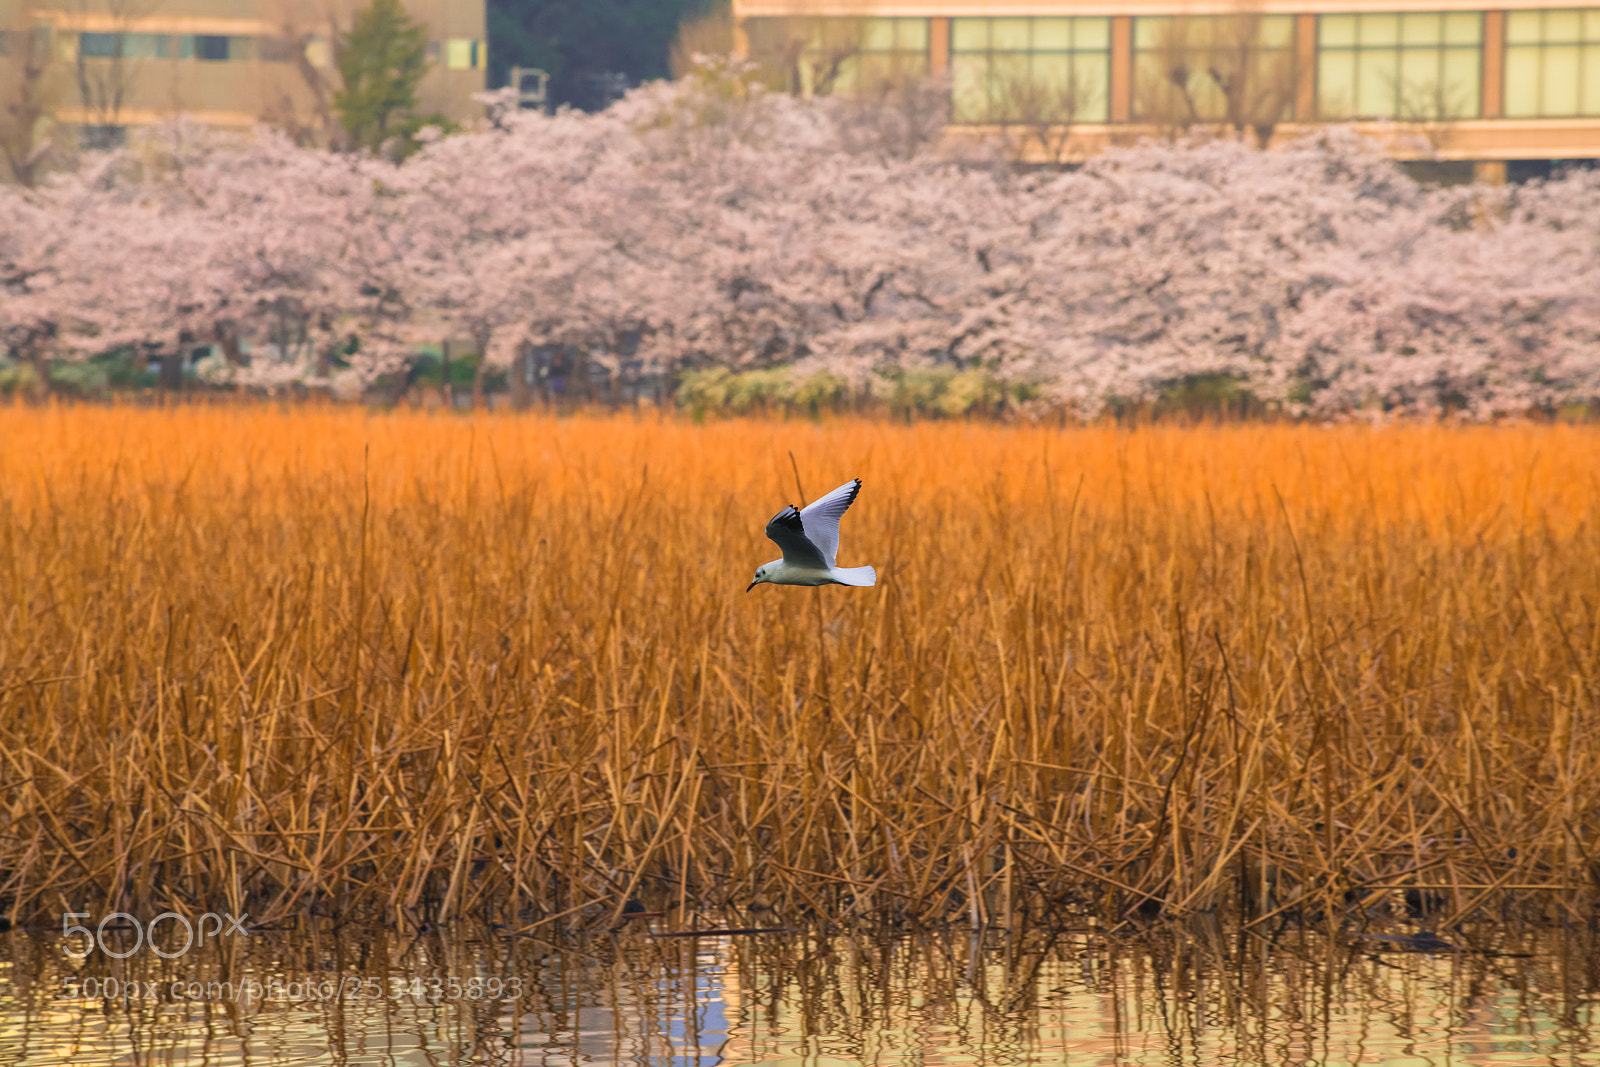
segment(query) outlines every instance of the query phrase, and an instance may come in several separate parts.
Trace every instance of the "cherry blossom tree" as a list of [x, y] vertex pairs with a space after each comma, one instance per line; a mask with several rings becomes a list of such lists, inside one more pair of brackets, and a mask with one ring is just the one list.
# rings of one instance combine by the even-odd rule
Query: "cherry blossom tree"
[[523, 381], [531, 345], [582, 353], [578, 379], [715, 371], [769, 392], [816, 381], [856, 395], [895, 395], [915, 376], [962, 374], [967, 396], [998, 394], [1091, 417], [1113, 403], [1150, 401], [1178, 383], [1220, 378], [1283, 410], [1325, 418], [1395, 412], [1487, 418], [1600, 401], [1600, 180], [1583, 173], [1512, 189], [1422, 187], [1355, 133], [1334, 128], [1272, 152], [1220, 138], [1110, 149], [1074, 171], [1018, 173], [999, 151], [931, 136], [928, 103], [799, 98], [769, 91], [737, 60], [703, 60], [689, 77], [645, 86], [601, 114], [515, 112], [491, 93], [487, 121], [450, 137], [429, 130], [406, 161], [302, 148], [266, 131], [244, 142], [177, 125], [149, 142], [95, 157], [33, 190], [1, 189], [0, 340], [14, 359], [84, 358], [114, 348], [165, 361], [170, 385], [194, 346], [218, 344], [227, 357], [213, 377], [248, 387], [360, 385], [404, 366], [424, 343], [464, 339], [480, 353], [477, 396], [494, 364]]
[[59, 227], [60, 207], [74, 199], [65, 188], [58, 188], [48, 197], [22, 186], [0, 186], [0, 217], [6, 220], [0, 231], [0, 351], [30, 366], [38, 389], [48, 381], [48, 364], [65, 310], [57, 297], [64, 246], [70, 232]]

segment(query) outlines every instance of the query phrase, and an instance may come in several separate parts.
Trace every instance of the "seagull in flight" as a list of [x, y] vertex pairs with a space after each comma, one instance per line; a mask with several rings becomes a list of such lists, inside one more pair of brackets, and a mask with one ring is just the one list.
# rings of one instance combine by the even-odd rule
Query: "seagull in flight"
[[782, 549], [782, 558], [759, 566], [746, 592], [763, 583], [806, 586], [837, 584], [859, 587], [875, 586], [875, 569], [870, 566], [843, 568], [834, 565], [838, 547], [840, 519], [861, 490], [861, 479], [855, 478], [801, 509], [788, 505], [768, 522], [765, 534]]

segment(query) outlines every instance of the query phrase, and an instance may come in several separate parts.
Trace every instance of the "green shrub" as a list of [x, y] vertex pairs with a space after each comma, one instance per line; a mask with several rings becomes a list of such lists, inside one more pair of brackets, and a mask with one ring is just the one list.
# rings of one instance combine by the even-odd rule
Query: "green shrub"
[[729, 414], [741, 414], [781, 406], [785, 408], [798, 407], [817, 415], [824, 407], [836, 407], [849, 399], [849, 383], [844, 379], [823, 371], [799, 378], [792, 367], [785, 367], [736, 372], [724, 367], [709, 367], [683, 372], [679, 377], [675, 396], [679, 406], [688, 408], [698, 419], [713, 411]]
[[1254, 397], [1239, 378], [1226, 374], [1192, 375], [1161, 386], [1154, 408], [1155, 415], [1180, 414], [1196, 417], [1242, 414], [1253, 404]]
[[679, 405], [690, 409], [697, 419], [702, 418], [711, 411], [725, 408], [732, 394], [734, 373], [723, 367], [709, 367], [701, 369], [686, 371], [680, 375], [675, 395]]
[[[825, 408], [839, 408], [851, 402], [851, 386], [845, 378], [823, 371], [800, 377], [792, 367], [736, 372], [724, 367], [706, 367], [681, 373], [675, 394], [678, 404], [701, 418], [712, 411], [734, 415], [771, 407], [798, 408], [817, 415]], [[893, 367], [879, 371], [868, 383], [871, 397], [897, 414], [937, 417], [1000, 412], [1010, 403], [1034, 399], [1040, 394], [1037, 386], [1029, 383], [1007, 383], [988, 369], [976, 368], [959, 371], [950, 367], [908, 369]]]
[[50, 384], [53, 391], [69, 396], [88, 398], [103, 396], [110, 392], [111, 384], [108, 362], [91, 361], [53, 363], [50, 370]]
[[818, 372], [796, 382], [792, 392], [792, 401], [796, 404], [808, 407], [813, 414], [819, 413], [822, 406], [827, 405], [833, 406], [849, 401], [849, 386], [846, 380], [826, 372]]
[[1030, 383], [1006, 382], [990, 370], [983, 368], [960, 370], [947, 366], [915, 369], [891, 368], [881, 372], [873, 385], [873, 395], [890, 406], [895, 414], [931, 416], [960, 416], [977, 413], [997, 413], [1010, 403], [1037, 398], [1038, 387]]
[[964, 415], [974, 411], [987, 412], [998, 410], [1007, 396], [1005, 388], [1000, 381], [986, 371], [974, 369], [955, 373], [947, 380], [944, 393], [937, 403], [943, 413], [953, 416]]
[[0, 394], [13, 395], [30, 393], [36, 390], [39, 384], [38, 374], [31, 364], [0, 358]]

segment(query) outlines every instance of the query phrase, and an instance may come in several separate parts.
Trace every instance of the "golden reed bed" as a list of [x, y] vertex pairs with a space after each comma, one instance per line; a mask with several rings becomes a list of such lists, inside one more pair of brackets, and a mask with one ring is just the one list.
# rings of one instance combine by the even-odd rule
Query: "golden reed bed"
[[[1253, 921], [1334, 914], [1356, 905], [1433, 905], [1437, 926], [1487, 908], [1560, 918], [1593, 908], [1600, 847], [1600, 433], [1564, 427], [1042, 429], [860, 421], [691, 423], [652, 417], [445, 417], [322, 409], [11, 409], [0, 411], [0, 899], [12, 918], [56, 924], [59, 912], [249, 910], [254, 923], [310, 906], [347, 915], [488, 915], [508, 922], [607, 925], [631, 897], [655, 909], [773, 906], [779, 914], [1039, 922], [1082, 911], [1222, 909]], [[812, 497], [857, 474], [866, 486], [844, 524], [840, 564], [877, 566], [877, 589], [745, 587], [756, 565], [776, 555], [761, 526], [796, 491], [789, 451]]]

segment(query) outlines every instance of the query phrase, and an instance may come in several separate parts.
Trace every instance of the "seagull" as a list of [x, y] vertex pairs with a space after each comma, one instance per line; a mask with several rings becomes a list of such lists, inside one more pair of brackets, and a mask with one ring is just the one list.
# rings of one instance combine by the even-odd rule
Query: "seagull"
[[857, 477], [801, 509], [788, 505], [768, 522], [765, 535], [782, 549], [782, 558], [759, 566], [746, 592], [763, 583], [806, 586], [836, 584], [859, 587], [875, 586], [875, 569], [870, 566], [843, 568], [835, 566], [841, 518], [859, 493], [862, 482]]

